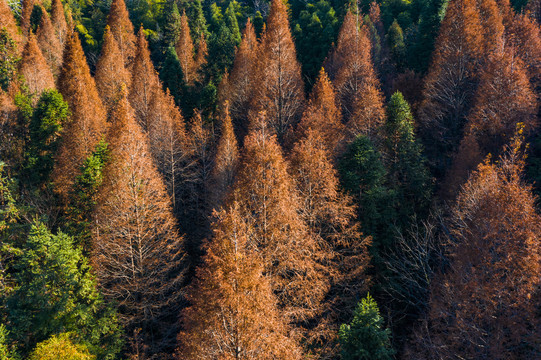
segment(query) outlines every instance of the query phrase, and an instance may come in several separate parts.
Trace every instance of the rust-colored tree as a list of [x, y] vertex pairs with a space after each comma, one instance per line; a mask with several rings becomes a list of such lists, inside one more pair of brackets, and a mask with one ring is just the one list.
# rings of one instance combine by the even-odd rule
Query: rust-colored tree
[[250, 236], [252, 232], [242, 215], [237, 203], [233, 203], [229, 209], [215, 214], [216, 220], [213, 239], [208, 245], [202, 266], [197, 269], [197, 278], [190, 288], [188, 298], [193, 305], [182, 312], [183, 331], [179, 335], [179, 358], [189, 360], [202, 359], [244, 359], [248, 360], [301, 359], [301, 353], [294, 341], [288, 337], [288, 327], [279, 311], [267, 277], [262, 274], [263, 268], [257, 252], [250, 248]]
[[240, 170], [230, 200], [238, 200], [240, 215], [245, 218], [252, 231], [248, 246], [260, 252], [264, 274], [269, 277], [272, 289], [278, 297], [278, 304], [285, 318], [299, 325], [311, 318], [318, 310], [328, 288], [319, 270], [318, 260], [321, 255], [315, 238], [299, 214], [301, 205], [293, 180], [287, 171], [287, 166], [276, 138], [268, 127], [266, 116], [262, 113], [253, 120], [252, 129], [245, 140]]
[[29, 92], [35, 95], [36, 101], [44, 90], [55, 88], [55, 82], [51, 70], [41, 52], [34, 34], [30, 33], [28, 37], [28, 40], [23, 51], [22, 58], [19, 64], [19, 74], [24, 76], [25, 83], [28, 87]]
[[24, 158], [25, 142], [21, 135], [23, 133], [20, 128], [21, 126], [19, 120], [17, 108], [14, 103], [12, 97], [7, 93], [0, 89], [0, 159], [7, 164], [8, 169], [14, 169], [21, 164]]
[[297, 142], [292, 151], [290, 170], [300, 197], [300, 207], [299, 212], [313, 235], [318, 240], [317, 244], [320, 255], [318, 259], [321, 273], [327, 287], [327, 291], [324, 303], [318, 308], [311, 321], [311, 326], [306, 329], [306, 337], [307, 347], [318, 354], [317, 358], [331, 358], [338, 355], [337, 338], [339, 326], [350, 318], [358, 300], [367, 291], [369, 280], [365, 272], [371, 259], [368, 254], [369, 238], [364, 238], [359, 230], [359, 225], [356, 221], [356, 210], [351, 197], [340, 190], [338, 175], [330, 160], [322, 135], [316, 130], [308, 129], [304, 137]]
[[55, 29], [48, 14], [42, 6], [42, 12], [40, 23], [36, 33], [38, 43], [43, 55], [47, 62], [54, 76], [58, 76], [62, 63], [63, 47], [60, 42]]
[[80, 172], [80, 168], [89, 155], [95, 150], [97, 144], [105, 134], [107, 126], [106, 119], [106, 113], [99, 96], [94, 80], [91, 76], [77, 33], [73, 31], [66, 41], [62, 68], [58, 81], [58, 88], [69, 105], [71, 114], [70, 120], [64, 129], [62, 140], [56, 160], [52, 178], [54, 179], [56, 189], [63, 198], [69, 194], [74, 180]]
[[532, 359], [541, 356], [539, 346], [541, 339], [539, 318], [534, 315], [536, 307], [535, 293], [538, 289], [540, 278], [541, 219], [535, 209], [535, 201], [531, 186], [523, 180], [524, 163], [522, 130], [520, 130], [498, 162], [494, 163], [488, 158], [477, 170], [462, 189], [452, 213], [448, 245], [451, 264], [448, 270], [434, 281], [430, 305], [430, 338], [422, 338], [431, 353], [431, 358], [451, 358]]
[[129, 18], [129, 14], [124, 0], [113, 0], [110, 9], [107, 20], [107, 24], [117, 43], [123, 58], [126, 69], [131, 69], [132, 63], [136, 55], [136, 46], [137, 40], [135, 35], [134, 28]]
[[30, 30], [31, 24], [31, 18], [32, 12], [34, 8], [35, 2], [35, 0], [22, 0], [21, 3], [22, 8], [21, 10], [20, 25], [23, 35], [26, 36], [28, 35]]
[[123, 84], [129, 88], [131, 83], [131, 75], [124, 66], [124, 61], [119, 47], [109, 27], [106, 26], [101, 54], [96, 66], [95, 80], [102, 100], [109, 113], [112, 109], [115, 102], [115, 98]]
[[283, 141], [286, 132], [296, 125], [302, 113], [305, 99], [304, 92], [304, 86], [301, 75], [301, 68], [297, 58], [293, 40], [290, 31], [287, 8], [282, 0], [272, 0], [269, 15], [267, 19], [266, 29], [263, 35], [258, 49], [255, 73], [258, 77], [258, 82], [254, 86], [255, 91], [252, 101], [252, 109], [256, 115], [259, 111], [265, 111], [270, 125], [275, 131], [278, 136], [279, 141]]
[[194, 57], [195, 55], [193, 41], [190, 32], [190, 28], [188, 22], [188, 18], [183, 11], [181, 18], [179, 34], [175, 48], [181, 67], [183, 73], [185, 84], [192, 85], [196, 78], [196, 72], [197, 68]]
[[22, 52], [24, 44], [24, 40], [20, 32], [15, 19], [7, 1], [0, 1], [0, 29], [5, 28], [7, 32], [11, 39], [15, 41], [19, 53]]
[[306, 108], [296, 130], [297, 134], [297, 139], [303, 138], [310, 129], [316, 131], [321, 137], [326, 149], [330, 152], [331, 156], [337, 155], [339, 151], [338, 146], [344, 138], [344, 126], [341, 121], [342, 117], [340, 109], [336, 102], [336, 95], [333, 86], [322, 67], [318, 78], [314, 86]]
[[452, 154], [456, 151], [463, 133], [463, 128], [472, 103], [472, 99], [477, 83], [477, 73], [482, 47], [482, 32], [479, 12], [474, 1], [470, 0], [454, 0], [450, 2], [438, 36], [431, 66], [426, 78], [423, 99], [419, 109], [419, 118], [420, 130], [431, 164], [439, 177], [443, 174]]
[[179, 235], [166, 188], [152, 160], [146, 137], [135, 120], [124, 87], [111, 116], [111, 124], [108, 135], [110, 158], [104, 171], [104, 179], [94, 217], [94, 232], [92, 260], [102, 292], [109, 299], [118, 302], [119, 314], [129, 336], [141, 327], [144, 344], [155, 354], [165, 350], [172, 350], [177, 330], [175, 325], [180, 303], [183, 278], [183, 238]]
[[218, 140], [214, 163], [214, 167], [212, 171], [212, 190], [211, 208], [218, 209], [221, 205], [227, 194], [231, 189], [238, 169], [239, 155], [238, 145], [229, 111], [229, 103], [226, 101], [221, 121], [221, 130], [220, 139]]
[[195, 80], [199, 79], [201, 75], [201, 72], [204, 68], [207, 63], [208, 47], [204, 32], [202, 32], [199, 39], [196, 53], [194, 62], [195, 66]]
[[249, 19], [244, 30], [242, 40], [236, 53], [232, 69], [228, 77], [223, 82], [219, 94], [219, 98], [221, 103], [229, 101], [230, 112], [236, 131], [241, 141], [248, 132], [248, 114], [249, 106], [252, 101], [256, 60], [258, 44], [254, 28]]
[[129, 97], [130, 103], [134, 110], [136, 119], [143, 129], [147, 129], [147, 123], [150, 116], [150, 105], [153, 93], [155, 88], [160, 86], [158, 76], [150, 57], [150, 52], [148, 47], [148, 43], [143, 32], [143, 28], [141, 27], [138, 34], [137, 41], [137, 50], [131, 72], [131, 83]]
[[61, 0], [52, 0], [51, 7], [51, 20], [54, 27], [56, 31], [61, 47], [63, 48], [68, 36], [69, 29], [68, 25], [66, 21], [66, 17], [63, 6]]
[[359, 24], [359, 17], [351, 12], [347, 13], [340, 31], [336, 48], [331, 57], [328, 67], [335, 86], [338, 101], [341, 105], [347, 131], [350, 133], [350, 138], [361, 134], [371, 136], [375, 134], [375, 130], [383, 123], [385, 116], [383, 97], [378, 80], [373, 67], [371, 55], [371, 44], [366, 26]]

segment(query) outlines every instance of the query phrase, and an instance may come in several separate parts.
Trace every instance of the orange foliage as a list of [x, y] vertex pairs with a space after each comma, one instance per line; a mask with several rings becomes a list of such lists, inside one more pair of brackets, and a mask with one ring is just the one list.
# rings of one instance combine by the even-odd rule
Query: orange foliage
[[42, 6], [42, 14], [39, 26], [36, 33], [39, 46], [54, 76], [58, 76], [62, 62], [63, 47], [61, 44], [48, 14]]
[[55, 83], [53, 75], [49, 66], [44, 58], [34, 35], [30, 33], [19, 64], [19, 74], [24, 76], [25, 83], [28, 87], [30, 93], [34, 94], [36, 101], [44, 90], [55, 88]]
[[117, 43], [124, 60], [124, 65], [126, 69], [131, 69], [132, 63], [136, 54], [136, 37], [134, 32], [134, 28], [129, 18], [129, 14], [125, 4], [124, 0], [113, 0], [110, 9], [107, 20], [107, 24]]
[[54, 27], [56, 31], [60, 44], [63, 50], [65, 41], [67, 40], [68, 34], [68, 25], [66, 21], [66, 17], [64, 12], [64, 8], [62, 4], [61, 0], [52, 0], [51, 9], [51, 20]]
[[196, 77], [197, 65], [194, 59], [194, 47], [192, 39], [190, 33], [190, 28], [188, 23], [188, 19], [184, 11], [181, 17], [180, 30], [177, 42], [175, 45], [175, 49], [183, 72], [185, 82], [190, 85], [195, 81]]
[[12, 12], [9, 6], [8, 7], [8, 2], [3, 0], [4, 1], [0, 1], [0, 27], [4, 28], [5, 27], [10, 37], [16, 42], [18, 51], [19, 53], [22, 52], [23, 47], [24, 43], [24, 40], [19, 30]]

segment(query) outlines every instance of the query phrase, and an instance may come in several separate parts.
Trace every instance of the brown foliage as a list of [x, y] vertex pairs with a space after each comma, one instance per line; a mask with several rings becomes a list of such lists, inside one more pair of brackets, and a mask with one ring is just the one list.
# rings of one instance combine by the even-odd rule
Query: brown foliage
[[279, 306], [285, 318], [298, 323], [309, 319], [318, 308], [327, 290], [318, 270], [317, 259], [319, 255], [317, 243], [299, 214], [301, 204], [295, 190], [295, 185], [287, 170], [287, 165], [283, 158], [280, 146], [275, 136], [270, 134], [264, 114], [260, 114], [259, 118], [254, 119], [251, 131], [245, 139], [241, 166], [230, 201], [238, 200], [240, 215], [244, 217], [252, 231], [248, 247], [260, 252], [265, 276], [269, 277], [273, 291], [277, 294]]
[[431, 299], [430, 322], [431, 337], [422, 339], [434, 358], [462, 358], [519, 359], [539, 357], [540, 329], [539, 319], [535, 315], [534, 293], [539, 285], [540, 277], [541, 219], [536, 212], [531, 186], [525, 183], [522, 177], [524, 162], [521, 146], [522, 141], [520, 131], [498, 163], [492, 163], [489, 159], [479, 166], [462, 190], [452, 213], [448, 247], [451, 260], [450, 268], [434, 282]]
[[380, 85], [375, 73], [371, 56], [371, 43], [365, 26], [360, 27], [358, 16], [348, 11], [339, 34], [337, 45], [331, 58], [328, 71], [332, 76], [337, 94], [337, 98], [341, 106], [347, 131], [354, 137], [360, 134], [373, 135], [375, 131], [384, 121], [385, 114], [383, 104], [383, 96], [380, 90]]
[[62, 63], [63, 47], [61, 44], [48, 14], [42, 6], [42, 14], [39, 26], [36, 33], [38, 41], [38, 43], [43, 55], [47, 62], [54, 76], [58, 76]]
[[321, 69], [317, 80], [313, 88], [308, 104], [298, 125], [296, 130], [297, 134], [297, 139], [303, 138], [310, 129], [316, 131], [321, 137], [324, 145], [331, 155], [337, 155], [338, 149], [337, 147], [343, 139], [344, 126], [341, 121], [342, 115], [340, 110], [336, 103], [336, 95], [331, 82], [323, 69]]
[[0, 1], [0, 27], [4, 28], [5, 27], [10, 37], [16, 42], [19, 54], [23, 50], [24, 40], [20, 32], [15, 19], [7, 1], [3, 0], [4, 1]]
[[55, 83], [53, 75], [50, 68], [45, 60], [39, 47], [35, 36], [31, 33], [30, 33], [19, 64], [19, 74], [24, 76], [25, 82], [30, 92], [35, 95], [36, 101], [44, 90], [55, 88]]
[[110, 9], [107, 20], [107, 24], [117, 43], [124, 60], [124, 65], [126, 69], [131, 69], [132, 63], [136, 54], [136, 42], [137, 40], [134, 32], [134, 28], [129, 18], [129, 14], [125, 4], [124, 0], [113, 0]]
[[66, 17], [64, 12], [64, 8], [62, 4], [61, 0], [52, 0], [51, 9], [51, 20], [54, 27], [56, 31], [61, 47], [63, 48], [68, 36], [68, 25], [66, 21]]
[[242, 140], [248, 131], [248, 115], [249, 105], [252, 100], [253, 93], [256, 58], [258, 51], [258, 44], [254, 28], [249, 18], [248, 19], [240, 45], [236, 53], [234, 63], [228, 78], [224, 80], [219, 94], [221, 104], [229, 100], [229, 106], [232, 119], [240, 139]]
[[290, 172], [295, 181], [300, 200], [299, 213], [317, 240], [321, 276], [326, 287], [325, 301], [320, 305], [313, 317], [312, 322], [316, 324], [306, 330], [306, 340], [308, 348], [314, 348], [320, 358], [327, 358], [337, 355], [338, 350], [336, 342], [339, 326], [349, 318], [358, 300], [367, 289], [368, 279], [365, 273], [370, 260], [368, 253], [369, 238], [363, 238], [356, 220], [356, 209], [350, 196], [340, 191], [338, 175], [331, 162], [325, 146], [325, 142], [318, 131], [309, 129], [303, 138], [298, 141], [292, 151]]
[[188, 23], [188, 19], [184, 11], [181, 17], [180, 30], [177, 42], [175, 45], [175, 49], [182, 69], [185, 82], [190, 86], [196, 79], [197, 64], [194, 59], [194, 48], [193, 41], [190, 34], [190, 28]]
[[106, 113], [98, 94], [94, 80], [91, 76], [77, 33], [73, 31], [66, 41], [62, 68], [58, 81], [58, 87], [64, 98], [68, 102], [71, 114], [70, 120], [64, 129], [63, 136], [53, 172], [53, 177], [57, 191], [63, 196], [68, 194], [73, 182], [85, 160], [94, 150], [97, 144], [106, 132]]
[[18, 110], [9, 94], [0, 90], [0, 161], [5, 162], [9, 167], [13, 168], [22, 162], [24, 154], [24, 141], [22, 136], [20, 136], [26, 132], [21, 131], [21, 126], [18, 115]]
[[95, 80], [102, 100], [109, 113], [114, 106], [115, 98], [123, 84], [129, 88], [131, 81], [131, 75], [124, 66], [124, 62], [122, 54], [114, 37], [108, 26], [106, 26], [101, 54], [96, 66]]
[[31, 22], [31, 15], [34, 7], [35, 1], [36, 0], [22, 0], [21, 5], [22, 5], [20, 22], [21, 30], [24, 36], [26, 36], [29, 34]]
[[179, 334], [180, 349], [180, 359], [228, 359], [264, 360], [279, 359], [301, 359], [301, 353], [296, 344], [287, 337], [288, 329], [279, 311], [267, 277], [262, 274], [263, 269], [258, 253], [250, 248], [252, 230], [241, 214], [238, 204], [234, 203], [228, 210], [215, 214], [217, 220], [214, 226], [214, 238], [208, 245], [203, 265], [197, 269], [197, 278], [190, 289], [189, 298], [192, 306], [182, 312], [184, 331]]
[[124, 88], [112, 113], [110, 129], [108, 135], [110, 158], [104, 171], [104, 179], [94, 217], [94, 235], [92, 260], [102, 292], [107, 298], [118, 302], [121, 319], [129, 335], [137, 328], [142, 328], [146, 343], [154, 353], [169, 344], [157, 343], [165, 341], [178, 312], [183, 274], [183, 262], [182, 237], [178, 234], [170, 200], [167, 195], [165, 186], [153, 162], [148, 145], [148, 140], [135, 120], [127, 99], [126, 92]]
[[255, 91], [252, 101], [252, 109], [256, 115], [259, 111], [265, 111], [270, 125], [275, 131], [280, 141], [282, 141], [287, 131], [292, 127], [296, 126], [302, 112], [305, 99], [304, 92], [304, 86], [301, 75], [301, 68], [297, 58], [295, 49], [289, 26], [288, 15], [286, 5], [280, 0], [272, 0], [269, 15], [267, 19], [266, 29], [261, 38], [261, 43], [258, 49], [255, 71], [258, 78], [254, 86]]
[[158, 76], [150, 57], [150, 52], [148, 48], [148, 43], [143, 32], [143, 28], [141, 27], [138, 34], [137, 41], [137, 50], [131, 71], [131, 83], [129, 97], [130, 103], [134, 110], [136, 119], [143, 129], [147, 130], [148, 124], [147, 124], [150, 114], [150, 104], [155, 87], [160, 86]]
[[200, 37], [194, 63], [195, 65], [196, 78], [197, 80], [200, 76], [200, 72], [207, 63], [208, 50], [208, 46], [203, 32]]

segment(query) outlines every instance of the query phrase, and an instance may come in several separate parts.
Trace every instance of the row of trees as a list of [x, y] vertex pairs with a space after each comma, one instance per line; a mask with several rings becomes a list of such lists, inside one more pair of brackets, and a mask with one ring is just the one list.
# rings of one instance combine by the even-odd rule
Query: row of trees
[[[299, 63], [285, 2], [272, 0], [265, 26], [249, 18], [240, 36], [236, 3], [230, 2], [225, 13], [214, 3], [208, 29], [200, 2], [171, 4], [161, 50], [166, 62], [157, 72], [148, 40], [153, 35], [142, 26], [136, 34], [123, 0], [113, 0], [106, 20], [100, 56], [94, 61], [84, 51], [70, 15], [71, 7], [54, 0], [49, 11], [26, 1], [18, 24], [4, 0], [0, 2], [1, 78], [1, 118], [0, 237], [0, 320], [0, 356], [45, 358], [66, 353], [75, 358], [219, 358], [252, 359], [299, 358], [390, 359], [395, 352], [390, 343], [406, 358], [534, 358], [539, 356], [539, 230], [540, 222], [532, 187], [523, 179], [526, 165], [524, 137], [537, 134], [540, 45], [539, 25], [504, 2], [455, 0], [449, 4], [425, 81], [422, 99], [411, 108], [406, 98], [415, 98], [413, 91], [386, 96], [389, 75], [382, 32], [379, 6], [373, 2], [364, 20], [353, 6], [345, 15], [335, 45], [321, 67], [307, 99], [304, 74], [315, 71]], [[229, 67], [218, 88], [218, 108], [212, 107], [212, 84]], [[387, 327], [372, 296], [365, 296], [369, 288], [385, 311]], [[395, 21], [387, 36], [400, 36], [400, 26]], [[428, 157], [415, 134], [417, 126]], [[394, 45], [395, 59], [404, 57]], [[449, 200], [449, 209], [437, 200]]]

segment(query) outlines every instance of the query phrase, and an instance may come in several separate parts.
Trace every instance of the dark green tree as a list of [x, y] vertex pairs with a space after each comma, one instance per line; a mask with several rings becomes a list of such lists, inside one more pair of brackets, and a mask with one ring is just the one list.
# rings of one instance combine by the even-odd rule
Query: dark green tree
[[392, 360], [395, 352], [391, 347], [390, 338], [390, 330], [385, 328], [383, 323], [384, 321], [379, 312], [377, 304], [373, 298], [368, 294], [366, 298], [362, 299], [355, 310], [353, 319], [351, 323], [342, 325], [339, 332], [339, 337], [341, 349], [341, 360]]
[[10, 36], [6, 28], [2, 27], [0, 30], [0, 88], [5, 91], [6, 91], [11, 81], [15, 78], [17, 71], [17, 66], [20, 59], [17, 54], [17, 46], [14, 40]]
[[185, 90], [186, 86], [184, 79], [183, 71], [174, 46], [167, 47], [165, 54], [165, 58], [160, 71], [159, 76], [164, 88], [168, 88], [175, 101], [176, 105], [182, 108], [184, 107], [183, 98], [182, 94]]
[[176, 1], [172, 0], [167, 3], [165, 8], [166, 16], [164, 30], [163, 38], [164, 46], [167, 49], [171, 47], [175, 48], [174, 47], [177, 41], [180, 31], [181, 22], [181, 18], [180, 13], [177, 6]]
[[9, 340], [9, 333], [5, 326], [2, 324], [0, 324], [0, 360], [15, 360], [19, 359], [19, 358], [16, 353], [14, 348], [10, 345]]
[[402, 29], [396, 20], [392, 24], [388, 31], [387, 36], [387, 40], [391, 55], [393, 61], [396, 67], [399, 72], [404, 68], [406, 57], [406, 46], [404, 42], [404, 35]]

